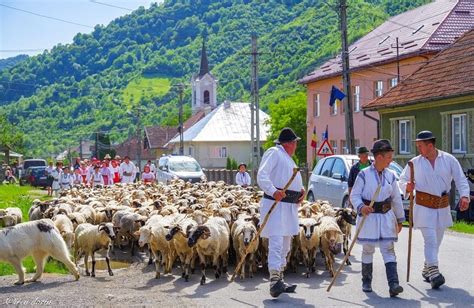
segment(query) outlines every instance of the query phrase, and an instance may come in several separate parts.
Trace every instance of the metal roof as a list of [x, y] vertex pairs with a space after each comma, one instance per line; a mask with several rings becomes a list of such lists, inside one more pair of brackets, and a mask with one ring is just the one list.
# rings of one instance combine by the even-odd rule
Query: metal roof
[[[250, 120], [251, 116], [250, 108], [250, 104], [238, 102], [226, 102], [221, 104], [194, 125], [185, 131], [183, 137], [185, 142], [220, 142], [247, 141], [251, 140]], [[268, 114], [260, 110], [259, 116], [260, 118], [260, 138], [262, 142], [266, 141], [269, 131], [269, 127], [266, 123], [269, 118]], [[168, 142], [171, 143], [179, 143], [179, 135]]]

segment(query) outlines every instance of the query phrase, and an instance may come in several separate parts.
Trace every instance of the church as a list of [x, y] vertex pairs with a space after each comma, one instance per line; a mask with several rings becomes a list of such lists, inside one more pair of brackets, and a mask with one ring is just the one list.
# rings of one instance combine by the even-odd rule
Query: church
[[[201, 54], [200, 69], [198, 74], [194, 74], [191, 80], [192, 92], [192, 116], [184, 124], [183, 142], [184, 146], [184, 154], [194, 157], [200, 164], [204, 168], [210, 169], [225, 168], [228, 158], [234, 159], [238, 162], [243, 162], [249, 165], [251, 158], [251, 111], [249, 103], [224, 101], [218, 105], [217, 100], [217, 93], [218, 81], [210, 72], [205, 43], [203, 40]], [[259, 110], [260, 124], [260, 139], [262, 144], [266, 141], [269, 131], [268, 121], [269, 117], [265, 112]], [[178, 134], [168, 142], [167, 146], [171, 148], [174, 155], [179, 153], [180, 138]]]

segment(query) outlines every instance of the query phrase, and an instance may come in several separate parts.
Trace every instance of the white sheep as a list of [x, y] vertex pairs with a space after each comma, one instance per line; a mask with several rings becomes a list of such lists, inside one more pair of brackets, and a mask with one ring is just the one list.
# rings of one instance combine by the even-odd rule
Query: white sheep
[[64, 240], [69, 250], [73, 247], [75, 235], [74, 232], [74, 227], [72, 222], [67, 215], [63, 214], [59, 214], [53, 218], [54, 223], [56, 227], [60, 232], [60, 233]]
[[33, 205], [30, 207], [28, 215], [29, 215], [29, 221], [32, 221], [42, 219], [43, 217], [44, 212], [48, 209], [49, 205], [49, 203], [47, 202], [41, 202], [40, 200], [36, 199], [33, 201]]
[[333, 267], [334, 263], [334, 255], [338, 254], [341, 250], [341, 246], [343, 241], [343, 235], [337, 223], [335, 218], [330, 216], [324, 216], [319, 218], [319, 223], [318, 227], [320, 236], [320, 243], [321, 249], [324, 254], [325, 258], [326, 266], [330, 273], [331, 277], [335, 276]]
[[[237, 256], [237, 262], [239, 263], [245, 255], [247, 248], [248, 250], [249, 245], [255, 237], [257, 230], [253, 222], [251, 217], [247, 218], [239, 219], [234, 222], [231, 233], [233, 246]], [[253, 269], [255, 260], [255, 256], [257, 252], [259, 245], [259, 239], [257, 238], [250, 248], [247, 256], [241, 268], [240, 272], [240, 276], [243, 280], [245, 277], [245, 269], [248, 264], [250, 278], [254, 277], [253, 276]]]
[[[50, 219], [42, 219], [36, 221], [21, 223], [13, 227], [4, 228], [0, 232], [0, 260], [11, 263], [15, 269], [19, 277], [15, 284], [20, 285], [26, 282], [34, 282], [41, 278], [48, 255], [53, 257], [66, 265], [70, 272], [74, 275], [77, 281], [80, 277], [77, 268], [70, 259], [66, 245], [59, 232]], [[36, 273], [32, 278], [25, 281], [25, 274], [21, 263], [23, 259], [31, 254], [36, 265]]]
[[[85, 254], [84, 261], [86, 272], [86, 276], [90, 276], [95, 277], [95, 252], [100, 250], [107, 249], [106, 260], [109, 276], [114, 276], [110, 264], [110, 259], [109, 255], [112, 242], [115, 238], [114, 228], [112, 223], [103, 223], [99, 225], [94, 225], [87, 223], [79, 225], [75, 232], [75, 241], [74, 245], [75, 257], [76, 262], [81, 256], [81, 254]], [[92, 258], [92, 273], [89, 272], [88, 259], [90, 255]]]
[[22, 222], [22, 213], [20, 208], [16, 207], [11, 207], [4, 209], [0, 209], [0, 218], [3, 222], [4, 227], [9, 227], [13, 226]]
[[73, 228], [75, 231], [77, 227], [82, 224], [86, 223], [86, 217], [83, 213], [75, 212], [74, 212], [70, 214], [69, 213], [68, 217], [71, 221], [73, 224]]
[[315, 259], [317, 250], [320, 244], [320, 237], [319, 230], [317, 227], [321, 222], [316, 220], [315, 218], [299, 218], [299, 224], [300, 228], [299, 237], [299, 247], [302, 253], [304, 262], [307, 269], [306, 277], [309, 278], [310, 272], [315, 270], [314, 267]]

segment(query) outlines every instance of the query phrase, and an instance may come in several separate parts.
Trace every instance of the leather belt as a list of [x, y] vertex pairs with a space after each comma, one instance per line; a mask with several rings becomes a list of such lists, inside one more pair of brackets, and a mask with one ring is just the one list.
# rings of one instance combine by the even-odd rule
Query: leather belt
[[132, 175], [131, 171], [130, 173], [128, 172], [124, 172], [123, 175], [126, 176], [132, 176]]
[[[281, 200], [281, 202], [292, 203], [298, 203], [298, 201], [301, 196], [301, 191], [297, 191], [287, 190], [285, 191], [286, 197]], [[263, 196], [265, 199], [274, 200], [273, 196], [267, 195], [269, 194], [264, 193], [264, 196]], [[278, 188], [276, 188], [279, 190], [282, 190]]]
[[431, 194], [420, 191], [416, 191], [416, 197], [415, 195], [416, 204], [422, 206], [433, 209], [438, 209], [445, 208], [449, 206], [449, 194], [445, 193], [440, 197], [440, 196], [431, 195]]
[[[377, 213], [384, 214], [391, 210], [391, 200], [390, 198], [386, 199], [386, 200], [378, 202], [374, 202], [373, 207], [374, 210], [373, 213]], [[370, 200], [362, 199], [363, 203], [368, 206], [371, 202]]]

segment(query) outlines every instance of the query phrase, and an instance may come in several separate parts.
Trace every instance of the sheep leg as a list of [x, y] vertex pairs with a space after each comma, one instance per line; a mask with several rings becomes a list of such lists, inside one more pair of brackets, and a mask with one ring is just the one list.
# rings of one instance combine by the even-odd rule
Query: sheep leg
[[221, 268], [222, 260], [218, 257], [220, 256], [214, 256], [213, 259], [213, 264], [215, 271], [215, 277], [216, 279], [220, 278], [221, 274]]
[[19, 280], [14, 283], [16, 285], [20, 285], [24, 284], [24, 280], [25, 276], [24, 270], [21, 263], [21, 261], [22, 260], [14, 258], [16, 259], [10, 260], [10, 262], [15, 269], [16, 273], [17, 273], [19, 278], [17, 279]]
[[95, 268], [96, 262], [95, 257], [95, 253], [93, 250], [92, 255], [92, 272], [91, 276], [94, 277], [95, 277]]
[[222, 258], [222, 262], [223, 266], [222, 271], [225, 275], [226, 274], [228, 270], [228, 268], [227, 270], [228, 264], [229, 254], [227, 249], [226, 251], [223, 255]]
[[89, 267], [88, 261], [89, 257], [89, 254], [90, 253], [86, 252], [84, 258], [84, 263], [86, 271], [86, 276], [90, 276]]
[[156, 273], [155, 275], [155, 279], [159, 279], [160, 277], [160, 268], [161, 260], [159, 251], [153, 251], [153, 254], [155, 258], [155, 269]]
[[151, 249], [148, 243], [149, 257], [148, 265], [151, 265], [153, 262], [153, 254]]
[[[348, 248], [348, 240], [347, 236], [344, 236], [343, 251], [345, 256], [347, 254]], [[346, 263], [346, 265], [351, 265], [351, 263], [349, 259], [350, 258], [347, 258]]]
[[206, 260], [204, 256], [199, 255], [201, 264], [201, 273], [202, 275], [200, 283], [202, 285], [204, 285], [206, 281], [206, 276], [205, 272], [206, 268]]
[[42, 253], [36, 253], [32, 255], [36, 266], [36, 272], [34, 276], [30, 279], [25, 280], [25, 282], [29, 283], [30, 282], [36, 282], [42, 276], [44, 269], [44, 268], [46, 261], [46, 255]]

